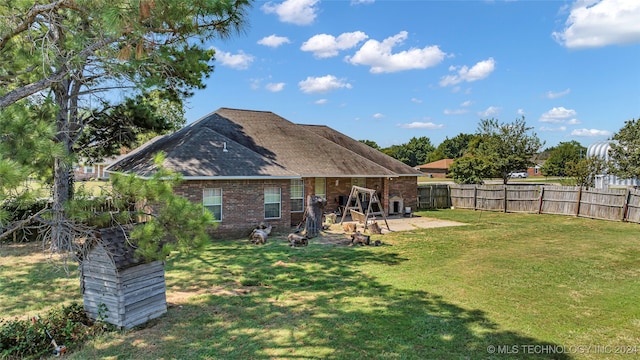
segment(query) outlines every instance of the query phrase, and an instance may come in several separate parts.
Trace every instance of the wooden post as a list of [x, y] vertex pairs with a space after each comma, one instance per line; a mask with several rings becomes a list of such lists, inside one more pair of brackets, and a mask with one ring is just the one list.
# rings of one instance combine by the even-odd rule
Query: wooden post
[[474, 210], [477, 210], [477, 185], [474, 185]]
[[539, 205], [538, 214], [540, 214], [542, 213], [543, 203], [544, 191], [545, 187], [543, 184], [540, 189]]
[[506, 184], [502, 186], [504, 186], [504, 211], [506, 214], [507, 210], [507, 206], [508, 202], [507, 198], [508, 188]]
[[622, 221], [624, 222], [628, 221], [628, 214], [629, 204], [631, 193], [630, 189], [628, 187], [626, 190], [625, 199], [622, 216]]
[[582, 186], [580, 186], [578, 190], [577, 202], [576, 205], [575, 216], [578, 217], [580, 212], [580, 204], [582, 192]]

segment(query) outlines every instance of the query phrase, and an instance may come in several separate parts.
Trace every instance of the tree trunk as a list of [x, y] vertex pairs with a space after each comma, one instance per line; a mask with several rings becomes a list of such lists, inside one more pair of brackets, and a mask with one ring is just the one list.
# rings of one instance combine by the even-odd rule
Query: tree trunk
[[[72, 249], [74, 238], [66, 229], [66, 225], [67, 216], [64, 209], [66, 203], [72, 198], [73, 190], [73, 183], [72, 164], [69, 163], [69, 157], [54, 158], [53, 201], [52, 208], [53, 214], [50, 237], [52, 251], [66, 251]], [[62, 82], [53, 88], [56, 103], [58, 106], [56, 117], [56, 141], [64, 146], [65, 154], [72, 153], [72, 137], [70, 124], [69, 103], [69, 80]]]
[[307, 238], [313, 238], [317, 236], [322, 226], [322, 222], [323, 210], [327, 203], [326, 199], [319, 197], [315, 195], [308, 195], [307, 198], [306, 215], [305, 230], [305, 234]]

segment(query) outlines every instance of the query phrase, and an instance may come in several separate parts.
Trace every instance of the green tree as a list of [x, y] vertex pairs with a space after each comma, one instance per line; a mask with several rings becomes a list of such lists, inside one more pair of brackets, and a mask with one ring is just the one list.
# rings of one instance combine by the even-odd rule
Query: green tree
[[210, 61], [215, 57], [207, 41], [217, 37], [227, 37], [243, 28], [245, 11], [251, 4], [251, 0], [214, 0], [205, 2], [197, 0], [171, 1], [143, 0], [136, 1], [110, 0], [55, 0], [47, 1], [5, 0], [0, 3], [0, 78], [0, 110], [32, 95], [44, 103], [51, 101], [54, 106], [49, 113], [49, 120], [54, 126], [54, 141], [64, 150], [63, 154], [53, 154], [53, 204], [50, 237], [60, 244], [71, 244], [77, 235], [65, 229], [65, 205], [72, 196], [72, 164], [74, 147], [91, 121], [114, 112], [124, 114], [125, 110], [110, 110], [113, 106], [109, 100], [117, 90], [119, 96], [135, 99], [152, 91], [161, 92], [161, 98], [178, 102], [191, 95], [193, 90], [204, 88], [203, 79], [213, 71]]
[[374, 141], [368, 140], [359, 140], [360, 142], [369, 146], [377, 150], [381, 150], [381, 149], [378, 144]]
[[613, 135], [611, 144], [611, 149], [609, 153], [611, 161], [609, 172], [621, 178], [627, 179], [636, 178], [640, 178], [640, 119], [632, 119], [625, 122], [625, 124], [618, 132]]
[[608, 165], [605, 160], [594, 156], [585, 158], [575, 161], [569, 161], [566, 165], [567, 174], [573, 181], [573, 185], [585, 187], [594, 187], [595, 183], [596, 175], [603, 174]]
[[461, 133], [450, 139], [448, 137], [431, 153], [429, 158], [429, 162], [431, 162], [443, 159], [455, 159], [459, 158], [463, 156], [467, 153], [469, 144], [471, 140], [476, 136], [472, 134]]
[[73, 148], [73, 152], [90, 162], [99, 161], [107, 157], [120, 154], [121, 149], [132, 149], [137, 147], [154, 137], [177, 130], [185, 124], [184, 111], [182, 107], [182, 102], [161, 98], [162, 94], [158, 90], [138, 95], [134, 98], [125, 99], [122, 103], [113, 106], [109, 105], [99, 111], [94, 111], [88, 116], [85, 127]]
[[428, 137], [420, 137], [418, 138], [414, 137], [409, 140], [409, 142], [401, 145], [394, 145], [388, 148], [383, 149], [383, 152], [388, 155], [397, 159], [410, 166], [417, 166], [428, 162], [429, 154], [435, 150], [435, 148]]
[[504, 185], [509, 181], [509, 173], [516, 171], [521, 171], [526, 169], [533, 164], [532, 160], [543, 145], [535, 133], [531, 132], [532, 128], [527, 126], [524, 117], [516, 119], [513, 123], [502, 123], [495, 119], [485, 119], [480, 121], [477, 133], [478, 137], [477, 148], [473, 150], [480, 159], [491, 165], [492, 175], [503, 179]]
[[490, 176], [492, 170], [491, 165], [484, 160], [484, 159], [468, 155], [470, 156], [465, 156], [455, 159], [450, 168], [448, 176], [452, 178], [456, 183], [463, 184], [484, 184], [484, 179]]
[[567, 169], [567, 164], [570, 162], [577, 163], [582, 157], [586, 155], [586, 148], [577, 141], [573, 140], [569, 142], [560, 142], [557, 146], [547, 149], [549, 156], [545, 162], [541, 169], [542, 173], [546, 176], [565, 176], [568, 174]]

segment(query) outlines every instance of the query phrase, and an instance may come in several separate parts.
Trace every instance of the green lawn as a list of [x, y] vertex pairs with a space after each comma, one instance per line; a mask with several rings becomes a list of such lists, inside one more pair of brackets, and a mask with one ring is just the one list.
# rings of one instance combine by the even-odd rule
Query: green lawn
[[[104, 358], [109, 359], [441, 359], [611, 359], [616, 351], [631, 351], [640, 346], [640, 246], [639, 225], [557, 216], [508, 214], [453, 210], [417, 213], [424, 216], [464, 222], [468, 226], [418, 230], [375, 236], [386, 244], [378, 247], [345, 247], [315, 244], [299, 249], [289, 248], [283, 241], [273, 240], [264, 246], [254, 246], [244, 240], [217, 242], [201, 253], [174, 256], [167, 262], [168, 314], [136, 330], [108, 334], [89, 342], [83, 349], [72, 349], [68, 359]], [[3, 317], [28, 315], [68, 299], [79, 299], [77, 277], [49, 274], [44, 263], [33, 264], [36, 255], [6, 246], [0, 248], [0, 313]], [[55, 283], [57, 291], [47, 291], [43, 284]], [[511, 354], [492, 354], [493, 349]], [[614, 358], [636, 358], [637, 354]], [[547, 354], [563, 350], [565, 354]]]

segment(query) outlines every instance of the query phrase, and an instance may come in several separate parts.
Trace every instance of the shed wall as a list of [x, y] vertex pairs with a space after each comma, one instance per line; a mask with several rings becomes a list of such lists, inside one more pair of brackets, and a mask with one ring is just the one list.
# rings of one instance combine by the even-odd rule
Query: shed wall
[[101, 318], [105, 321], [122, 328], [128, 329], [160, 316], [166, 312], [166, 288], [164, 274], [164, 264], [160, 261], [143, 264], [120, 270], [116, 269], [105, 249], [101, 246], [96, 246], [82, 264], [81, 288], [85, 310], [90, 318], [96, 319]]

